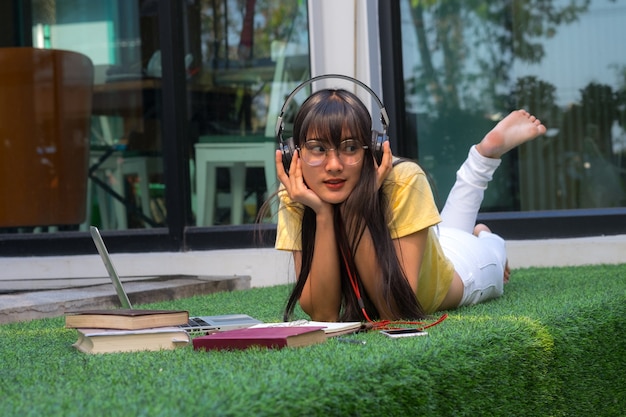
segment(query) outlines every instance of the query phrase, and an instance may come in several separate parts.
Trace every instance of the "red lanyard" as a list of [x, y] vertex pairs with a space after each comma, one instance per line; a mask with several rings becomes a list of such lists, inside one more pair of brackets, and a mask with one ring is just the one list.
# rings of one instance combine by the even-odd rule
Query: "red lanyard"
[[420, 321], [397, 321], [383, 320], [371, 323], [373, 330], [385, 330], [398, 329], [401, 327], [393, 327], [399, 325], [407, 325], [416, 326], [417, 329], [422, 330], [432, 327], [444, 321], [448, 316], [447, 312], [442, 315], [436, 321], [429, 323], [424, 322]]
[[368, 322], [372, 323], [372, 321], [369, 317], [366, 311], [365, 307], [356, 278], [353, 274], [348, 262], [346, 255], [343, 249], [341, 249], [341, 252], [350, 282], [357, 299], [360, 308], [363, 315]]
[[346, 255], [343, 249], [341, 249], [342, 256], [351, 285], [356, 296], [359, 306], [364, 317], [367, 321], [370, 328], [374, 330], [393, 329], [398, 327], [393, 327], [391, 326], [404, 325], [408, 325], [417, 326], [420, 331], [434, 326], [444, 321], [449, 316], [445, 313], [435, 321], [431, 323], [427, 323], [419, 321], [400, 321], [382, 320], [374, 322], [369, 317], [366, 311], [365, 307], [356, 278], [352, 273], [352, 271], [348, 263]]

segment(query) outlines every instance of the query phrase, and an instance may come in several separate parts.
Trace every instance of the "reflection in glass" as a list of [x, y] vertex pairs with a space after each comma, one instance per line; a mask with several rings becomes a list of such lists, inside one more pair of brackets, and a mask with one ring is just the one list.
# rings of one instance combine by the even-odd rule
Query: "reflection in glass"
[[32, 44], [39, 48], [71, 50], [85, 54], [92, 60], [95, 70], [93, 93], [89, 171], [87, 219], [79, 228], [84, 231], [89, 224], [97, 225], [103, 229], [120, 229], [164, 226], [166, 222], [163, 197], [163, 184], [162, 140], [160, 130], [160, 80], [152, 74], [148, 74], [147, 65], [158, 54], [157, 17], [156, 3], [151, 1], [67, 0], [32, 0]]
[[[197, 64], [189, 84], [192, 131], [194, 135], [194, 174], [192, 178], [196, 194], [195, 208], [196, 226], [253, 223], [260, 205], [276, 188], [277, 182], [275, 171], [274, 152], [276, 148], [275, 127], [278, 114], [286, 96], [302, 81], [309, 77], [309, 59], [306, 3], [299, 1], [255, 0], [203, 0], [197, 3], [198, 28], [190, 31], [190, 48]], [[276, 221], [270, 217], [265, 221]]]
[[67, 51], [56, 51], [22, 47], [18, 48], [0, 48], [0, 231], [13, 231], [20, 228], [29, 230], [33, 227], [46, 226], [70, 228], [86, 219], [87, 182], [89, 143], [89, 120], [91, 113], [93, 66], [90, 60], [83, 54]]
[[162, 109], [162, 78], [158, 2], [153, 0], [32, 0], [24, 13], [31, 18], [31, 25], [21, 30], [31, 32], [34, 47], [79, 52], [89, 57], [94, 65], [93, 108], [90, 145], [90, 172], [86, 222], [71, 229], [84, 230], [91, 223], [104, 230], [167, 226], [164, 183], [162, 144], [166, 141], [183, 141], [190, 151], [189, 169], [192, 187], [192, 207], [197, 225], [239, 224], [254, 221], [259, 206], [277, 185], [273, 158], [275, 146], [275, 122], [285, 97], [298, 84], [309, 76], [307, 4], [300, 0], [179, 0], [183, 6], [184, 62], [187, 78], [187, 102], [176, 104], [187, 108], [190, 137], [163, 138], [161, 133]]
[[538, 7], [539, 1], [458, 2], [454, 1], [414, 2], [402, 1], [403, 30], [402, 36], [408, 128], [415, 140], [411, 152], [433, 176], [442, 202], [453, 182], [456, 169], [465, 158], [468, 147], [479, 140], [503, 115], [516, 108], [524, 108], [539, 116], [549, 129], [545, 136], [506, 156], [487, 193], [483, 207], [484, 211], [504, 211], [615, 207], [626, 204], [626, 173], [624, 159], [626, 155], [626, 53], [622, 40], [626, 34], [624, 23], [626, 8], [618, 2], [599, 2], [564, 0], [551, 2], [549, 8]]

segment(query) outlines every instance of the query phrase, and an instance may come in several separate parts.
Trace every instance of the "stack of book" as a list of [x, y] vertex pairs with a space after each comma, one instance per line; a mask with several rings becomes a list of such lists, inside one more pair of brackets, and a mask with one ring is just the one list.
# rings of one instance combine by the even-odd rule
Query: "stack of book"
[[65, 313], [65, 324], [67, 328], [75, 328], [78, 333], [78, 340], [72, 345], [77, 349], [86, 353], [98, 353], [148, 351], [171, 349], [188, 345], [190, 341], [190, 336], [181, 326], [188, 324], [189, 316], [187, 311], [120, 309], [115, 310], [90, 310]]

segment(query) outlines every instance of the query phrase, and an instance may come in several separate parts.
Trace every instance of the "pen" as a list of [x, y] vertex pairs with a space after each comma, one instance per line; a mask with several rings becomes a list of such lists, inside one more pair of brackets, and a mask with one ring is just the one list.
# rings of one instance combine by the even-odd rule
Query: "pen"
[[367, 341], [350, 338], [343, 338], [339, 337], [335, 339], [337, 340], [337, 341], [345, 343], [350, 343], [354, 344], [365, 345]]

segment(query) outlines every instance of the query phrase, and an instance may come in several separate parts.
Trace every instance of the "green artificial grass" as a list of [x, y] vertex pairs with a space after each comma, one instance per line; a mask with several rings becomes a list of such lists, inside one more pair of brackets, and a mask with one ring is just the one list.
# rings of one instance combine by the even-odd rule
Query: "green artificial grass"
[[[87, 355], [70, 347], [77, 337], [75, 330], [65, 329], [63, 317], [0, 326], [0, 416], [79, 416], [87, 415], [118, 416], [373, 416], [620, 416], [626, 409], [626, 338], [626, 264], [622, 265], [561, 268], [535, 268], [515, 271], [502, 299], [450, 312], [449, 319], [429, 330], [430, 336], [392, 340], [374, 332], [356, 335], [365, 345], [342, 343], [333, 339], [324, 344], [295, 349], [198, 352], [189, 347], [172, 351]], [[277, 286], [151, 304], [143, 307], [187, 309], [192, 315], [205, 314], [246, 313], [265, 321], [280, 321], [289, 287]]]

